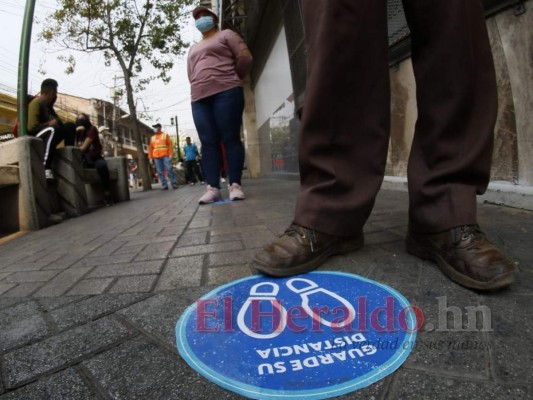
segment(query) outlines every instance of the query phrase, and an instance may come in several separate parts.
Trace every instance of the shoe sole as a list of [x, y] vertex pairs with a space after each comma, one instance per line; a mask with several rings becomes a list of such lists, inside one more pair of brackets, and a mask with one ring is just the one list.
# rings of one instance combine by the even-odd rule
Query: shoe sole
[[443, 258], [434, 252], [421, 245], [410, 236], [407, 236], [406, 241], [406, 248], [407, 252], [417, 257], [435, 262], [441, 271], [449, 278], [453, 281], [467, 288], [479, 290], [497, 290], [508, 286], [514, 282], [514, 276], [513, 272], [506, 273], [486, 282], [475, 280], [457, 271]]
[[204, 205], [211, 204], [215, 203], [219, 201], [222, 201], [222, 198], [218, 199], [208, 202], [204, 201], [199, 201], [199, 205]]
[[284, 277], [307, 273], [319, 267], [332, 256], [345, 254], [356, 251], [364, 246], [364, 236], [358, 242], [346, 243], [339, 246], [332, 246], [325, 250], [315, 258], [306, 263], [289, 268], [286, 267], [282, 268], [271, 268], [270, 266], [262, 264], [261, 262], [254, 257], [252, 267], [251, 265], [252, 272], [258, 272], [265, 275], [276, 277]]

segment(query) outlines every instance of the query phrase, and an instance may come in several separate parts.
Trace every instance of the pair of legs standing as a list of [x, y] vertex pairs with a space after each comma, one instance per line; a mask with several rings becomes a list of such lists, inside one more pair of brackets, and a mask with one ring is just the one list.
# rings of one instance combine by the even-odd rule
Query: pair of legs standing
[[[308, 55], [308, 77], [299, 150], [301, 182], [293, 225], [283, 237], [269, 245], [255, 257], [256, 268], [263, 272], [280, 276], [309, 271], [324, 262], [330, 255], [355, 250], [363, 245], [362, 228], [369, 216], [384, 176], [389, 142], [390, 96], [386, 0], [334, 1], [306, 0], [303, 5]], [[476, 225], [476, 195], [485, 192], [489, 181], [497, 103], [495, 73], [481, 0], [402, 0], [411, 33], [412, 60], [417, 88], [418, 117], [408, 165], [409, 209], [408, 251], [435, 260], [446, 274], [463, 285], [480, 289], [490, 289], [505, 286], [512, 281], [512, 266], [507, 258], [485, 238]]]
[[167, 180], [164, 174], [165, 170], [166, 170], [171, 181], [172, 187], [177, 190], [178, 186], [177, 181], [173, 171], [171, 162], [170, 157], [166, 157], [154, 158], [154, 160], [159, 180], [163, 187], [163, 190], [168, 190], [168, 185]]
[[244, 148], [240, 138], [242, 122], [242, 116], [244, 109], [244, 96], [242, 87], [236, 87], [199, 100], [192, 102], [192, 113], [202, 146], [202, 166], [205, 180], [208, 185], [206, 194], [200, 200], [201, 204], [214, 202], [220, 199], [220, 180], [221, 172], [220, 167], [221, 163], [220, 144], [223, 143], [226, 151], [228, 167], [228, 182], [230, 186], [230, 200], [244, 199], [244, 194], [240, 188], [242, 173], [244, 165]]
[[185, 160], [186, 168], [186, 174], [189, 181], [193, 184], [197, 183], [199, 181], [198, 180], [203, 183], [204, 179], [199, 166], [198, 161], [194, 160], [187, 160], [186, 162]]

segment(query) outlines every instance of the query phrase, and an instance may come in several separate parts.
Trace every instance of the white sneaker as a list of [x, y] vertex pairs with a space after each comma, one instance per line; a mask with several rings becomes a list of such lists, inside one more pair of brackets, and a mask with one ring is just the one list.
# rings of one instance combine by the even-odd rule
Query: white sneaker
[[206, 191], [199, 201], [199, 204], [209, 204], [222, 200], [222, 197], [219, 189], [211, 187], [210, 185], [207, 185]]
[[233, 183], [229, 188], [229, 196], [231, 201], [241, 200], [245, 200], [245, 195], [240, 185], [236, 183]]
[[45, 176], [46, 180], [55, 180], [55, 177], [52, 170], [48, 169], [46, 169], [45, 172]]
[[221, 180], [222, 183], [226, 183], [226, 179], [222, 177]]

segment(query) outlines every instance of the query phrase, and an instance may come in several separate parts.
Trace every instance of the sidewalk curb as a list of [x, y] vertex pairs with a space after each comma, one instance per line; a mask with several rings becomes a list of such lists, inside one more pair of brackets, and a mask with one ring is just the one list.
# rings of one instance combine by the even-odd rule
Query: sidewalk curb
[[[484, 195], [478, 196], [478, 202], [483, 203], [488, 203], [529, 210], [533, 210], [533, 187], [521, 185], [516, 185], [509, 182], [495, 181], [489, 183], [488, 189]], [[407, 178], [403, 177], [386, 176], [380, 189], [389, 190], [394, 190], [407, 192]]]

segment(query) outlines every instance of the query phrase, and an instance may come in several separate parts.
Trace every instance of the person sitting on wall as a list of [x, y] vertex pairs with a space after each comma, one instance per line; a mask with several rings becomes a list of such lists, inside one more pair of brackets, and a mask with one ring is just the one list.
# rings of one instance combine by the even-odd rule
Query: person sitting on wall
[[41, 84], [40, 94], [31, 101], [28, 107], [28, 117], [27, 130], [29, 135], [42, 139], [44, 142], [44, 160], [45, 176], [48, 181], [55, 180], [51, 167], [57, 145], [64, 140], [65, 145], [74, 145], [75, 126], [72, 122], [63, 123], [55, 111], [53, 107], [57, 99], [57, 93], [58, 83], [53, 79], [45, 79]]
[[106, 206], [112, 205], [112, 198], [110, 192], [110, 176], [108, 167], [106, 162], [102, 155], [102, 145], [100, 141], [98, 129], [92, 125], [87, 114], [81, 113], [83, 114], [78, 115], [76, 122], [76, 145], [82, 150], [83, 164], [84, 168], [95, 168], [99, 174], [104, 192], [104, 202]]

